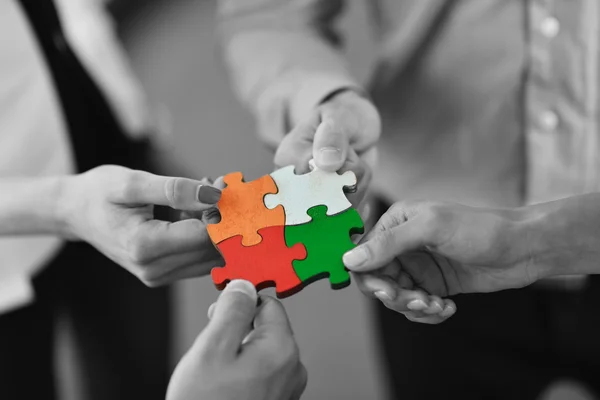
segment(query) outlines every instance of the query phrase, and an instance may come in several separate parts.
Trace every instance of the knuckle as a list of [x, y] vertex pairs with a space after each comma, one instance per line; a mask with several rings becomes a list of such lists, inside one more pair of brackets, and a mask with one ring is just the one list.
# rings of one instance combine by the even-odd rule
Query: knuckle
[[181, 209], [183, 205], [183, 201], [181, 193], [179, 193], [178, 189], [184, 182], [183, 178], [172, 178], [167, 180], [166, 180], [164, 189], [165, 191], [165, 195], [171, 207], [175, 209]]
[[267, 359], [268, 367], [271, 370], [279, 370], [283, 368], [295, 366], [300, 362], [300, 356], [299, 349], [295, 341], [291, 337], [284, 339], [280, 339], [278, 345], [272, 347], [269, 355]]
[[153, 259], [151, 255], [151, 249], [146, 240], [144, 235], [138, 231], [137, 231], [130, 240], [128, 247], [128, 252], [129, 260], [133, 263], [137, 265], [143, 266], [149, 264]]
[[115, 197], [125, 201], [134, 198], [137, 183], [140, 181], [140, 172], [132, 170], [125, 169], [120, 172], [120, 178], [118, 182], [114, 185], [114, 193]]

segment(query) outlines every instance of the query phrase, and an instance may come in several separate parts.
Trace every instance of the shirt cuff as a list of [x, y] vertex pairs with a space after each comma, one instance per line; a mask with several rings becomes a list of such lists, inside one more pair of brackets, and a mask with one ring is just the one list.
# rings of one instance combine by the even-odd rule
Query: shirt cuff
[[29, 277], [15, 277], [5, 278], [4, 276], [0, 282], [0, 314], [6, 313], [8, 312], [27, 305], [33, 302], [35, 298], [35, 293]]
[[307, 79], [300, 80], [302, 83], [289, 105], [289, 114], [290, 120], [293, 126], [309, 117], [311, 112], [328, 96], [334, 92], [343, 89], [355, 90], [359, 93], [364, 93], [363, 89], [350, 78], [345, 76], [317, 75]]

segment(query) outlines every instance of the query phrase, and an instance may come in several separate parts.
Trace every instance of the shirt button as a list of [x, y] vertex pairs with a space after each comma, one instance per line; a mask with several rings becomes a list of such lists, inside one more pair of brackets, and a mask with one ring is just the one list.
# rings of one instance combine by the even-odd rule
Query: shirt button
[[553, 131], [558, 127], [559, 121], [558, 115], [554, 112], [552, 111], [544, 111], [540, 116], [540, 123], [543, 129], [547, 131]]
[[548, 38], [553, 38], [557, 36], [560, 30], [560, 23], [556, 18], [552, 17], [547, 17], [542, 21], [540, 26], [540, 30], [543, 35]]

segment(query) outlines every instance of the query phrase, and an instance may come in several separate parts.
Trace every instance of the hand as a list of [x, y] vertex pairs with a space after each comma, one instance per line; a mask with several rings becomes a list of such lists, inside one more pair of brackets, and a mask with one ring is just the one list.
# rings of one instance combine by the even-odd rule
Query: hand
[[335, 95], [316, 108], [313, 114], [305, 121], [300, 122], [282, 141], [275, 155], [275, 164], [280, 167], [294, 164], [297, 173], [309, 173], [308, 161], [312, 158], [318, 168], [329, 171], [337, 171], [341, 173], [350, 170], [356, 173], [358, 181], [358, 191], [348, 196], [351, 202], [356, 206], [360, 204], [366, 193], [370, 183], [372, 173], [368, 161], [376, 156], [375, 146], [379, 138], [381, 130], [381, 124], [379, 114], [371, 102], [352, 91], [348, 90]]
[[447, 203], [415, 202], [404, 202], [393, 205], [363, 239], [360, 246], [344, 255], [344, 264], [354, 272], [361, 290], [367, 294], [373, 293], [389, 308], [405, 314], [411, 320], [428, 323], [440, 323], [455, 313], [456, 305], [450, 300], [445, 301], [440, 298], [460, 293], [489, 292], [526, 286], [538, 280], [542, 271], [534, 267], [530, 259], [528, 237], [521, 228], [523, 217], [519, 210], [482, 209]]
[[220, 197], [220, 191], [213, 188], [205, 182], [182, 178], [164, 177], [116, 166], [102, 166], [82, 174], [66, 178], [59, 208], [67, 237], [86, 241], [151, 287], [169, 283], [179, 279], [204, 275], [221, 259], [210, 240], [206, 230], [206, 221], [192, 218], [172, 223], [153, 219], [153, 205], [169, 206], [175, 209], [196, 212], [205, 211], [215, 206], [206, 203], [216, 203]]
[[171, 380], [167, 395], [167, 400], [194, 400], [199, 399], [222, 400], [298, 400], [306, 388], [307, 376], [306, 369], [300, 361], [298, 349], [285, 311], [280, 302], [267, 296], [260, 296], [260, 304], [257, 308], [257, 295], [253, 285], [245, 281], [237, 280], [229, 283], [220, 296], [217, 302], [210, 307], [209, 314], [210, 322], [176, 368]]

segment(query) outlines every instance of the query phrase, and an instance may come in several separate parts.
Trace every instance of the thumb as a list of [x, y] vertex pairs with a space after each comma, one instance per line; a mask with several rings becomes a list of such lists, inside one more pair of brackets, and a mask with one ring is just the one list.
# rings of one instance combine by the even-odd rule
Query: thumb
[[350, 145], [348, 136], [344, 129], [342, 121], [329, 118], [323, 120], [317, 129], [314, 137], [313, 148], [313, 156], [316, 166], [321, 169], [333, 172], [338, 171], [345, 163]]
[[121, 203], [128, 204], [147, 204], [167, 206], [177, 210], [198, 211], [210, 208], [212, 204], [217, 203], [221, 196], [221, 190], [214, 187], [206, 180], [200, 181], [184, 178], [161, 176], [142, 171], [132, 171], [132, 177], [124, 179], [124, 188], [116, 200]]
[[251, 326], [256, 314], [258, 296], [255, 288], [250, 282], [242, 280], [232, 280], [225, 288], [219, 297], [214, 307], [210, 321], [204, 332], [206, 344], [212, 347], [220, 350], [232, 356], [236, 355], [241, 345], [243, 340]]
[[312, 157], [312, 145], [316, 131], [320, 122], [320, 116], [316, 111], [306, 120], [298, 124], [281, 142], [276, 152], [274, 159], [274, 164], [278, 167], [284, 167], [290, 165], [294, 165], [296, 174], [301, 174], [309, 172], [308, 162]]
[[280, 301], [268, 296], [261, 296], [261, 305], [258, 310], [254, 322], [254, 326], [256, 330], [263, 329], [276, 329], [277, 332], [291, 335], [293, 334], [290, 322], [286, 312]]
[[360, 245], [343, 255], [343, 262], [348, 269], [355, 272], [363, 272], [376, 270], [386, 266], [396, 257], [404, 253], [420, 249], [428, 243], [428, 239], [425, 234], [425, 230], [422, 222], [418, 218], [388, 229], [378, 228], [378, 225], [366, 236], [362, 240]]

